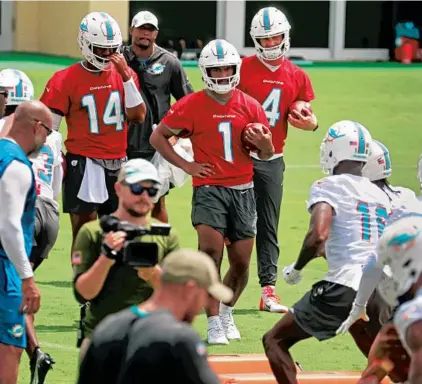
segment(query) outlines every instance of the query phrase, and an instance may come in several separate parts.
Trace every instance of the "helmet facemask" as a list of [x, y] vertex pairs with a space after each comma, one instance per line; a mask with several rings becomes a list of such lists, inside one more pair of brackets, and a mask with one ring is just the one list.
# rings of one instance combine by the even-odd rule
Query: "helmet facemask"
[[[227, 65], [219, 66], [201, 67], [201, 71], [203, 75], [203, 79], [207, 88], [218, 94], [226, 94], [233, 90], [239, 84], [240, 78], [240, 73], [239, 75], [240, 68], [240, 64], [235, 65]], [[214, 68], [224, 68], [226, 67], [231, 67], [233, 70], [233, 75], [225, 77], [211, 77], [211, 70]]]
[[[275, 35], [256, 36], [251, 33], [251, 36], [254, 42], [255, 48], [257, 51], [257, 56], [261, 59], [265, 60], [270, 61], [278, 60], [286, 54], [290, 47], [290, 42], [289, 29], [284, 32], [280, 33], [273, 34]], [[280, 44], [270, 47], [263, 47], [261, 44], [261, 40], [277, 36], [281, 36], [282, 40]]]
[[80, 34], [78, 41], [79, 46], [83, 55], [87, 61], [94, 66], [97, 70], [88, 69], [93, 72], [104, 71], [110, 71], [112, 67], [110, 62], [108, 58], [99, 55], [95, 53], [95, 48], [106, 49], [110, 49], [115, 51], [113, 53], [117, 52], [120, 53], [120, 44], [116, 45], [105, 46], [101, 46], [96, 44], [92, 44], [87, 38]]

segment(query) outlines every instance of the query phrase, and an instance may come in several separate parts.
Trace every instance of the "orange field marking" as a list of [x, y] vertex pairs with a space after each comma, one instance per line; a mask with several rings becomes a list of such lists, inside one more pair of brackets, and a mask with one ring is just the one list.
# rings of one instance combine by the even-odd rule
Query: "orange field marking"
[[[277, 383], [273, 375], [267, 359], [264, 354], [241, 354], [237, 355], [209, 355], [208, 359], [212, 368], [221, 378], [228, 379], [233, 379], [235, 383], [260, 384], [275, 384]], [[346, 372], [342, 371], [324, 372], [302, 372], [298, 367], [298, 382], [301, 384], [332, 384], [336, 383], [341, 384], [356, 384], [360, 377], [362, 372]], [[391, 384], [390, 379], [386, 379], [381, 383], [386, 384]]]

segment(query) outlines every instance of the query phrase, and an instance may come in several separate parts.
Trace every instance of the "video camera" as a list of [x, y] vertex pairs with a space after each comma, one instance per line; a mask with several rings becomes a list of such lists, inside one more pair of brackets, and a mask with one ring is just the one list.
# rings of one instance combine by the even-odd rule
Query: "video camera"
[[169, 236], [171, 226], [170, 224], [158, 223], [152, 223], [150, 228], [140, 227], [126, 221], [121, 221], [112, 215], [102, 217], [100, 221], [100, 225], [104, 233], [121, 231], [126, 233], [126, 242], [124, 246], [123, 255], [122, 259], [123, 263], [132, 267], [154, 267], [158, 262], [158, 245], [155, 243], [149, 243], [136, 241], [137, 238], [147, 235]]

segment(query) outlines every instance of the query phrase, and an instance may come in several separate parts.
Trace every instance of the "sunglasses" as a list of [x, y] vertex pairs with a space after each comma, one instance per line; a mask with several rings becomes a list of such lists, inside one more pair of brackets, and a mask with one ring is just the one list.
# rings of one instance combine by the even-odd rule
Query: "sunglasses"
[[42, 122], [38, 120], [34, 120], [38, 123], [40, 123], [41, 126], [46, 129], [47, 133], [47, 136], [51, 135], [53, 131], [53, 129], [52, 129], [46, 125]]
[[133, 194], [137, 196], [142, 195], [144, 191], [146, 191], [149, 197], [154, 197], [157, 195], [158, 191], [158, 189], [154, 187], [145, 187], [139, 184], [129, 184], [125, 183], [125, 185], [129, 187], [132, 193]]
[[7, 98], [9, 93], [7, 90], [6, 90], [2, 91], [0, 91], [0, 95], [5, 95], [3, 96]]

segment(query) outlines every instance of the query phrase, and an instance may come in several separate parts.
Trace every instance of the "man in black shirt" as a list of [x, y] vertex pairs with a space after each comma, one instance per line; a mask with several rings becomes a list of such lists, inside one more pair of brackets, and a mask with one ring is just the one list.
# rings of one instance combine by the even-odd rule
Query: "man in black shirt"
[[149, 300], [137, 306], [133, 306], [116, 314], [108, 316], [95, 330], [89, 347], [80, 368], [78, 384], [99, 383], [127, 384], [145, 382], [163, 383], [176, 382], [187, 384], [214, 384], [222, 383], [209, 366], [204, 343], [190, 325], [198, 313], [207, 306], [208, 294], [222, 302], [229, 302], [233, 295], [233, 291], [220, 282], [215, 264], [208, 255], [199, 251], [182, 249], [170, 253], [164, 260], [162, 264], [161, 283]]
[[[123, 54], [128, 64], [138, 75], [141, 87], [141, 93], [147, 107], [147, 114], [145, 120], [139, 124], [130, 124], [128, 131], [128, 145], [127, 152], [128, 158], [143, 158], [150, 161], [156, 150], [150, 145], [149, 140], [154, 125], [158, 124], [171, 107], [171, 95], [177, 100], [194, 91], [181, 64], [176, 56], [155, 44], [158, 33], [158, 21], [155, 15], [147, 11], [141, 11], [132, 18], [130, 33], [132, 40], [131, 46], [123, 46]], [[157, 203], [151, 215], [163, 222], [168, 222], [164, 195]]]

